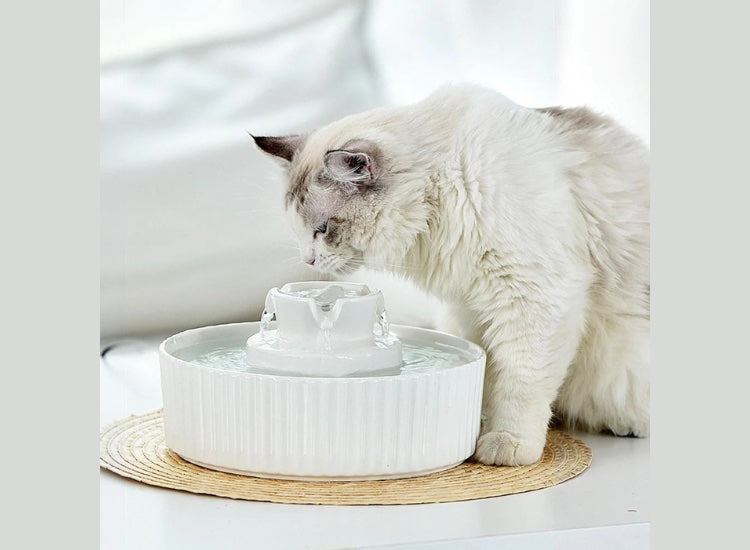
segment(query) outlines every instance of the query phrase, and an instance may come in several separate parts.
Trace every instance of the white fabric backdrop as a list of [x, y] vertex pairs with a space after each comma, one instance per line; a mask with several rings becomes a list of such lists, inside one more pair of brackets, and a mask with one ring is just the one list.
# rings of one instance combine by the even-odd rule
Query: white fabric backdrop
[[373, 81], [361, 38], [363, 3], [337, 2], [335, 7], [268, 32], [254, 29], [244, 37], [183, 45], [105, 64], [101, 71], [101, 335], [114, 336], [234, 320], [257, 319], [267, 290], [286, 281], [311, 277], [299, 261], [281, 212], [283, 190], [278, 167], [256, 150], [246, 131], [258, 134], [282, 134], [310, 128], [377, 103]]
[[[344, 115], [378, 105], [416, 101], [446, 81], [471, 81], [494, 87], [520, 103], [531, 106], [584, 103], [614, 115], [648, 142], [648, 2], [644, 0], [406, 0], [355, 1], [295, 0], [289, 2], [181, 0], [101, 0], [101, 334], [105, 338], [257, 318], [267, 289], [285, 282], [319, 277], [301, 265], [281, 215], [281, 170], [252, 147], [245, 130], [261, 134], [285, 133], [309, 129]], [[361, 271], [354, 278], [383, 288], [393, 322], [431, 326], [438, 305], [409, 284], [381, 275]]]

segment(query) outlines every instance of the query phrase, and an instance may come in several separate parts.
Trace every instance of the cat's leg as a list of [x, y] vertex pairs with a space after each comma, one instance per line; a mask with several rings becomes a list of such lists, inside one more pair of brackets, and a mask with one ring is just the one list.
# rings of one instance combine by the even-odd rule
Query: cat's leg
[[484, 345], [489, 355], [485, 378], [482, 427], [474, 456], [480, 463], [502, 465], [526, 465], [539, 461], [545, 445], [548, 426], [552, 413], [551, 406], [574, 358], [584, 325], [584, 298], [577, 298], [557, 307], [551, 306], [538, 299], [514, 299], [500, 311], [495, 310], [483, 334]]
[[605, 317], [594, 317], [591, 321], [569, 375], [560, 390], [555, 407], [569, 424], [592, 430], [608, 430], [617, 435], [649, 436], [649, 404], [650, 398], [649, 368], [650, 362], [649, 321], [646, 314], [642, 316], [626, 315], [609, 315]]

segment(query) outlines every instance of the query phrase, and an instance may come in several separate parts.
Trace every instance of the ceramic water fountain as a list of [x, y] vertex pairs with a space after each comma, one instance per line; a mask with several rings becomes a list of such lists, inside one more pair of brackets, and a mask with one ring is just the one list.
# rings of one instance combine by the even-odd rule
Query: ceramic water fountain
[[184, 331], [162, 342], [160, 352], [166, 445], [188, 461], [213, 469], [254, 476], [294, 479], [337, 480], [385, 479], [423, 475], [458, 465], [472, 455], [479, 428], [485, 353], [480, 347], [450, 334], [413, 327], [389, 325], [382, 293], [356, 283], [309, 282], [289, 284], [270, 290], [261, 322], [220, 325]]

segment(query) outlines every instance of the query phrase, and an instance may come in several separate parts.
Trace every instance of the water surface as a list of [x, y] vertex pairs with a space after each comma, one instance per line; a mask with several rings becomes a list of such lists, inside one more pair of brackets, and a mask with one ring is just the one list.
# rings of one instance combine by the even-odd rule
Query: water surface
[[[390, 373], [391, 375], [432, 372], [459, 366], [471, 361], [476, 358], [474, 353], [450, 345], [434, 342], [430, 343], [408, 338], [399, 338], [402, 344], [402, 351], [403, 361], [400, 368]], [[178, 358], [203, 366], [233, 371], [269, 373], [260, 366], [249, 366], [245, 360], [245, 345], [246, 339], [224, 339], [204, 342], [176, 350], [171, 354]], [[369, 376], [382, 375], [382, 373], [374, 373]], [[357, 374], [358, 377], [367, 375]]]

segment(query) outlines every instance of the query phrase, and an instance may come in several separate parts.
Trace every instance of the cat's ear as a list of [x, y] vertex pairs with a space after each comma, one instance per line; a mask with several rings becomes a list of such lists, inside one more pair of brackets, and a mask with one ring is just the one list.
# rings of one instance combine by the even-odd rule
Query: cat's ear
[[331, 179], [355, 187], [372, 185], [377, 179], [379, 175], [379, 168], [373, 154], [360, 151], [334, 150], [325, 154], [324, 165], [325, 174]]
[[262, 150], [267, 153], [291, 162], [294, 156], [302, 147], [305, 140], [304, 136], [296, 135], [277, 137], [256, 137], [251, 134], [257, 146]]

